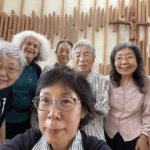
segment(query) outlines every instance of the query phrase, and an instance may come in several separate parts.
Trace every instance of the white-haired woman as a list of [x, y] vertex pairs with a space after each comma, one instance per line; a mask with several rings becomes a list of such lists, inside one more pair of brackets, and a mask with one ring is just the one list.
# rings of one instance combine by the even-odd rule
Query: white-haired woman
[[6, 120], [6, 138], [10, 139], [14, 137], [16, 135], [20, 133], [24, 133], [28, 128], [31, 128], [30, 121], [31, 113], [32, 99], [35, 95], [36, 85], [37, 87], [37, 82], [41, 72], [41, 68], [34, 62], [39, 61], [44, 61], [48, 57], [50, 49], [49, 45], [46, 38], [39, 34], [32, 31], [24, 31], [14, 36], [12, 43], [20, 47], [21, 48], [24, 55], [27, 60], [27, 62], [22, 74], [12, 87], [14, 94], [14, 98], [13, 103], [11, 107], [11, 112], [7, 113]]
[[26, 61], [26, 60], [19, 47], [14, 45], [11, 43], [3, 41], [0, 41], [0, 142], [2, 145], [5, 141], [5, 120], [4, 120], [8, 111], [13, 100], [13, 94], [11, 86], [19, 77], [23, 70], [24, 65], [25, 67]]

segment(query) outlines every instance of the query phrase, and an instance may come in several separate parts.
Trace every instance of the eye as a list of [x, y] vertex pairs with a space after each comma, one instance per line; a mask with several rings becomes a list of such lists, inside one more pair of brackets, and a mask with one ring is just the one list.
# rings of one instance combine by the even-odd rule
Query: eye
[[40, 98], [40, 103], [49, 103], [51, 101], [47, 98], [45, 97], [41, 97], [43, 98]]
[[59, 101], [60, 104], [63, 105], [69, 105], [75, 103], [73, 102], [75, 101], [70, 98], [61, 98]]
[[85, 56], [89, 56], [89, 54], [85, 54]]
[[13, 70], [17, 70], [17, 69], [12, 67], [8, 67], [8, 69]]
[[75, 57], [80, 57], [80, 55], [78, 54], [76, 54]]
[[30, 45], [31, 43], [30, 42], [26, 42], [26, 45]]

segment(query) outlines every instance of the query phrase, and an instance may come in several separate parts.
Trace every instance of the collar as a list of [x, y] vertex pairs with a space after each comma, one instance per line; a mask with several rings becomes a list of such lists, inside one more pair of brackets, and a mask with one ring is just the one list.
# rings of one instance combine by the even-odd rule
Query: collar
[[[82, 139], [80, 131], [78, 130], [76, 135], [70, 148], [68, 149], [71, 150], [83, 150], [82, 141]], [[38, 150], [36, 149], [41, 150], [52, 150], [50, 143], [49, 145], [45, 137], [43, 135], [41, 138], [33, 148], [32, 150]]]
[[91, 83], [93, 78], [94, 71], [91, 69], [91, 70], [87, 77], [86, 76], [87, 81]]
[[57, 61], [54, 65], [55, 67], [59, 67], [60, 66]]

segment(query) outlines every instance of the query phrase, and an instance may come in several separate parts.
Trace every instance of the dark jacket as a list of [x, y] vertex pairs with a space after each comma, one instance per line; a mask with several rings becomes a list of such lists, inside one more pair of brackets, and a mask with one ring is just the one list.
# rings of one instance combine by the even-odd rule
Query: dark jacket
[[[41, 138], [42, 134], [39, 129], [34, 130], [34, 131], [30, 129], [31, 130], [27, 130], [24, 134], [20, 134], [16, 136], [16, 137], [11, 140], [6, 140], [6, 143], [4, 145], [0, 145], [0, 150], [31, 150], [34, 146], [39, 140]], [[95, 137], [91, 136], [87, 136], [84, 131], [81, 131], [82, 139], [84, 150], [112, 150], [109, 147], [104, 141], [100, 140], [99, 140]]]

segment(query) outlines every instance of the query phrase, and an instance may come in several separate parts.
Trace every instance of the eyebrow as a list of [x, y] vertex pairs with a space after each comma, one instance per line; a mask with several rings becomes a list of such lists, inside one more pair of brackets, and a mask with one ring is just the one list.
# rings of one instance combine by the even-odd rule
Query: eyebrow
[[9, 63], [9, 64], [17, 67], [19, 66], [15, 63]]
[[[130, 52], [125, 55], [130, 55], [128, 54], [133, 53], [135, 52]], [[123, 54], [118, 54], [115, 56], [121, 55]]]
[[[34, 45], [38, 46], [40, 45], [38, 45], [34, 43], [33, 43]], [[28, 41], [25, 41], [31, 43], [33, 42]]]
[[[60, 95], [62, 96], [72, 94], [74, 93], [72, 92], [71, 92], [67, 91], [69, 92], [65, 92]], [[50, 95], [49, 92], [44, 91], [42, 92], [41, 90], [40, 94]]]

